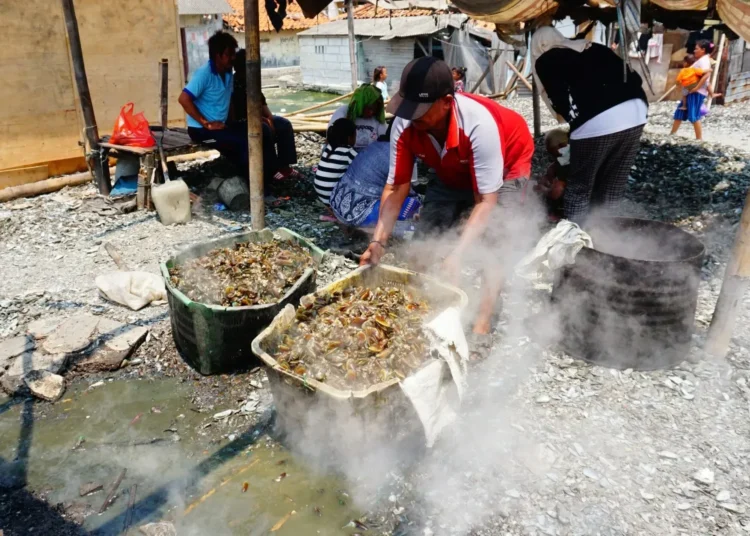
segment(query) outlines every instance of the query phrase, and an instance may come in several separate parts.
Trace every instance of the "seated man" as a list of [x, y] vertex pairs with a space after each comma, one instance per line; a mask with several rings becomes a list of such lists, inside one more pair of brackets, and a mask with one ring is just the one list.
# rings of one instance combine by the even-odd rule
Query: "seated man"
[[[243, 175], [248, 176], [248, 143], [246, 122], [228, 121], [235, 116], [232, 109], [232, 95], [235, 86], [232, 72], [236, 58], [238, 44], [234, 37], [222, 31], [218, 31], [208, 40], [210, 60], [207, 64], [197, 69], [179, 97], [179, 102], [188, 114], [188, 133], [195, 142], [214, 141], [214, 145], [219, 152], [235, 164]], [[279, 170], [274, 138], [279, 138], [280, 131], [289, 130], [285, 137], [291, 137], [292, 143], [291, 154], [287, 151], [288, 164], [296, 162], [291, 125], [285, 120], [277, 125], [274, 119], [264, 121], [264, 175], [266, 180], [276, 174]], [[272, 117], [263, 99], [263, 107], [264, 117]]]

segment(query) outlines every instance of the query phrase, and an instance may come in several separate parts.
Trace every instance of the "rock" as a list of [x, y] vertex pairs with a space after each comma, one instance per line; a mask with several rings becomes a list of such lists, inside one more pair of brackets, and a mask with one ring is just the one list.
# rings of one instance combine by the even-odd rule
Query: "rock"
[[641, 497], [645, 500], [650, 501], [654, 499], [656, 497], [652, 494], [641, 490], [640, 493]]
[[731, 493], [727, 490], [722, 490], [717, 493], [716, 498], [717, 502], [724, 502], [728, 501], [731, 497]]
[[30, 323], [27, 327], [27, 334], [37, 340], [45, 338], [55, 331], [62, 322], [64, 318], [56, 317], [44, 317]]
[[67, 356], [64, 354], [47, 354], [37, 349], [25, 353], [15, 359], [4, 376], [0, 377], [0, 385], [4, 390], [10, 394], [14, 394], [25, 389], [24, 376], [33, 371], [45, 371], [57, 374], [62, 369], [66, 362]]
[[83, 497], [102, 490], [104, 485], [91, 482], [87, 482], [89, 483], [82, 484], [79, 489], [79, 496]]
[[18, 336], [0, 342], [0, 371], [10, 365], [11, 359], [20, 355], [27, 351], [33, 350], [35, 346], [34, 341], [25, 336]]
[[512, 498], [520, 498], [520, 494], [517, 490], [513, 489], [505, 491], [505, 495], [506, 495]]
[[101, 320], [91, 315], [81, 314], [67, 319], [60, 324], [55, 331], [50, 334], [44, 343], [43, 347], [49, 354], [65, 353], [69, 354], [79, 352], [90, 345], [99, 320]]
[[131, 325], [127, 325], [107, 319], [101, 319], [106, 321], [105, 326], [113, 329], [101, 333], [110, 337], [89, 355], [77, 361], [76, 370], [90, 373], [116, 370], [120, 368], [122, 364], [145, 339], [149, 328]]
[[745, 512], [745, 508], [736, 504], [730, 503], [720, 503], [719, 506], [725, 510], [726, 510], [733, 513], [740, 514], [744, 514]]
[[550, 397], [546, 395], [540, 395], [536, 400], [537, 403], [542, 404], [550, 402]]
[[160, 522], [158, 523], [151, 523], [139, 527], [139, 531], [145, 536], [177, 536], [177, 531], [173, 524], [168, 522]]
[[230, 409], [218, 413], [214, 415], [213, 414], [213, 419], [216, 420], [220, 420], [224, 419], [228, 417], [234, 413], [234, 410]]
[[564, 525], [568, 525], [571, 523], [572, 517], [571, 513], [567, 509], [561, 505], [557, 503], [555, 511], [557, 519], [560, 523]]
[[65, 382], [62, 376], [43, 370], [32, 371], [25, 375], [24, 380], [32, 394], [38, 398], [52, 402], [57, 401], [62, 395], [65, 390]]
[[709, 486], [714, 483], [714, 472], [706, 468], [704, 468], [693, 474], [692, 478], [697, 482], [704, 485]]
[[687, 510], [691, 508], [691, 505], [688, 503], [678, 503], [676, 506], [677, 509], [683, 511]]
[[597, 472], [592, 469], [586, 467], [583, 471], [584, 476], [592, 480], [599, 480], [601, 477]]
[[663, 452], [659, 452], [659, 456], [663, 458], [675, 460], [679, 458], [678, 455], [672, 452], [668, 451], [661, 451]]

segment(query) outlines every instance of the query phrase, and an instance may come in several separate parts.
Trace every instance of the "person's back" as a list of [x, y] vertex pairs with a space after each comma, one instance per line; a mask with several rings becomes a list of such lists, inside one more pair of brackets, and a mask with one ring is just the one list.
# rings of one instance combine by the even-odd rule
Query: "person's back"
[[331, 193], [339, 180], [346, 171], [357, 155], [356, 151], [353, 147], [356, 136], [355, 126], [353, 122], [344, 118], [336, 121], [329, 129], [327, 137], [328, 142], [323, 151], [314, 180], [314, 184], [319, 200], [327, 206], [330, 204]]
[[545, 89], [556, 109], [570, 124], [573, 131], [590, 119], [607, 110], [632, 99], [640, 99], [647, 102], [640, 75], [629, 68], [627, 74], [627, 79], [623, 82], [623, 72], [622, 59], [606, 46], [592, 43], [588, 48], [580, 52], [566, 48], [554, 48], [544, 53], [536, 62], [536, 70], [544, 85]]

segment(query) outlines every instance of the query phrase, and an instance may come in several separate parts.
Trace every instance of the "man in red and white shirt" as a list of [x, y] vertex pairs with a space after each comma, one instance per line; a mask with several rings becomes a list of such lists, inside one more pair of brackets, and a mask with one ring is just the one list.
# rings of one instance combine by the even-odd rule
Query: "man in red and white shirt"
[[[403, 72], [399, 91], [392, 99], [387, 110], [397, 116], [392, 126], [390, 170], [388, 182], [383, 192], [379, 219], [372, 241], [360, 260], [362, 264], [377, 264], [382, 256], [403, 202], [408, 195], [414, 162], [417, 157], [437, 172], [438, 181], [429, 185], [420, 219], [420, 234], [446, 230], [458, 224], [465, 213], [469, 213], [457, 246], [444, 262], [445, 276], [450, 280], [457, 280], [461, 263], [478, 244], [479, 240], [502, 230], [496, 228], [495, 210], [500, 207], [499, 218], [511, 218], [507, 212], [521, 205], [530, 174], [534, 143], [525, 120], [518, 114], [486, 98], [465, 93], [455, 94], [451, 70], [445, 62], [432, 57], [424, 57], [411, 62]], [[491, 320], [503, 278], [496, 268], [492, 274], [485, 272], [485, 286], [473, 332], [479, 335], [488, 335], [491, 330]]]

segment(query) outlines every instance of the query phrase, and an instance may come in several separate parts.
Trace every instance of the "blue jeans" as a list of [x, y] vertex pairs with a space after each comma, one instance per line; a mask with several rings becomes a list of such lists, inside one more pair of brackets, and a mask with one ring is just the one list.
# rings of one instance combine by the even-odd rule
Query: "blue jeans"
[[[248, 177], [248, 149], [247, 126], [246, 122], [230, 122], [223, 130], [210, 130], [192, 127], [188, 128], [188, 133], [192, 140], [199, 143], [207, 142], [213, 140], [210, 144], [235, 165], [243, 176]], [[281, 117], [273, 116], [274, 132], [265, 124], [263, 124], [263, 145], [264, 181], [267, 182], [278, 170], [297, 163], [297, 158], [293, 127], [290, 121]]]

